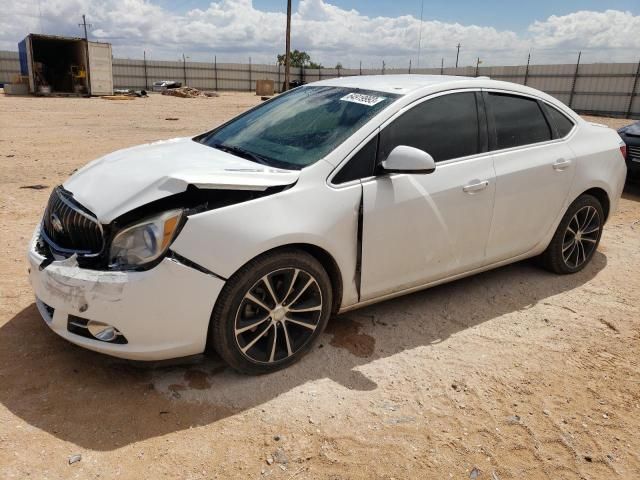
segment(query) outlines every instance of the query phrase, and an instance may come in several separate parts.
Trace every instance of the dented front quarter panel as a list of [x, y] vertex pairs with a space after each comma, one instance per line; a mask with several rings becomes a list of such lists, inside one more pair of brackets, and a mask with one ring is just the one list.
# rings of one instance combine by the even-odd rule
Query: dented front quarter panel
[[205, 212], [191, 216], [170, 248], [177, 253], [227, 279], [243, 265], [257, 256], [274, 248], [296, 244], [312, 245], [323, 249], [333, 257], [340, 269], [343, 287], [342, 307], [357, 302], [356, 280], [357, 234], [358, 212], [361, 196], [361, 185], [357, 184], [343, 188], [335, 189], [321, 181], [311, 181], [309, 177], [325, 178], [333, 167], [324, 161], [302, 170], [300, 181], [293, 187], [282, 192], [247, 202]]

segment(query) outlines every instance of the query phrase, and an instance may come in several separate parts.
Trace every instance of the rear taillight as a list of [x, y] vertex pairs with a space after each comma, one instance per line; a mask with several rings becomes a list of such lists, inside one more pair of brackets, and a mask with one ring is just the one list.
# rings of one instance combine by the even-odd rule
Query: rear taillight
[[620, 150], [624, 159], [628, 158], [627, 157], [627, 148], [626, 144], [624, 144], [620, 146]]

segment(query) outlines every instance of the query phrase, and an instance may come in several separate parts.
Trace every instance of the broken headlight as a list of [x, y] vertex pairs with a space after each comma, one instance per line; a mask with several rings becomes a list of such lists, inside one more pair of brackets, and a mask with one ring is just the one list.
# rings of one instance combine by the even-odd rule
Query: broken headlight
[[182, 210], [175, 210], [168, 211], [125, 228], [116, 235], [111, 244], [109, 263], [111, 268], [121, 269], [134, 268], [152, 262], [165, 253], [175, 236], [179, 228], [183, 214]]

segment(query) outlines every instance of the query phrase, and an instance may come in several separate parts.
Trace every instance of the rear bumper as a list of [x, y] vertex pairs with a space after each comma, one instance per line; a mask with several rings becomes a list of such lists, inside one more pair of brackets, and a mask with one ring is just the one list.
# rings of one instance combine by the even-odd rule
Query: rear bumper
[[[79, 268], [73, 258], [54, 262], [43, 269], [38, 268], [44, 259], [35, 249], [35, 235], [28, 253], [30, 268], [29, 278], [37, 300], [37, 306], [47, 325], [57, 334], [73, 343], [92, 350], [122, 358], [137, 360], [162, 360], [198, 354], [205, 350], [207, 333], [211, 312], [224, 281], [167, 258], [153, 269], [143, 272], [122, 272], [96, 271]], [[111, 343], [73, 333], [68, 330], [69, 315], [104, 323], [118, 329], [126, 339], [126, 344]]]

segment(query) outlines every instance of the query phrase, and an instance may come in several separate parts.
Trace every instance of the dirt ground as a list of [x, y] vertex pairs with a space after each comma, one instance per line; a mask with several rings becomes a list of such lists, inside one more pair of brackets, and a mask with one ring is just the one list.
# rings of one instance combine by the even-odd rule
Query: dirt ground
[[[51, 333], [39, 316], [27, 281], [25, 251], [51, 189], [88, 160], [126, 146], [203, 131], [260, 101], [250, 94], [224, 94], [218, 98], [183, 99], [158, 96], [137, 100], [0, 98], [0, 479], [88, 478], [409, 479], [582, 479], [639, 478], [640, 462], [640, 188], [627, 188], [616, 214], [607, 225], [599, 251], [583, 273], [558, 277], [524, 262], [333, 318], [316, 351], [288, 370], [262, 377], [239, 376], [212, 358], [198, 364], [150, 368], [119, 361], [75, 347]], [[69, 465], [70, 456], [80, 454], [81, 461]], [[615, 127], [626, 121], [610, 121]]]

